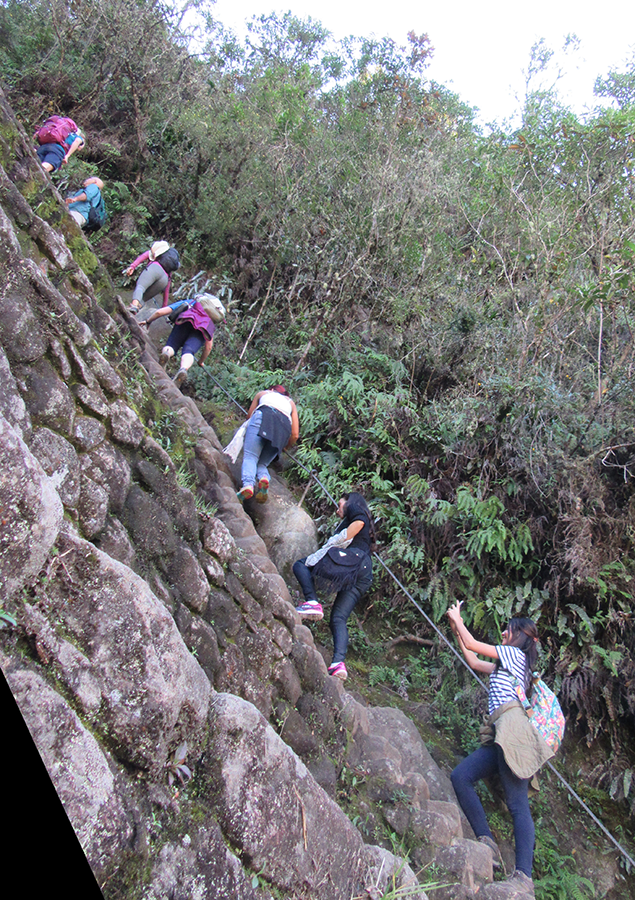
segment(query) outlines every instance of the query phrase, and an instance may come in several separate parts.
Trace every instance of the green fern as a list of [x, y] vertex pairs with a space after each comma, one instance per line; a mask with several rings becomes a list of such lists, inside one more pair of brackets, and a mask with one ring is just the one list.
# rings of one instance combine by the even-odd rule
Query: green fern
[[562, 868], [557, 874], [550, 874], [540, 879], [534, 881], [536, 900], [593, 900], [597, 895], [593, 884], [588, 878], [573, 873], [566, 868]]

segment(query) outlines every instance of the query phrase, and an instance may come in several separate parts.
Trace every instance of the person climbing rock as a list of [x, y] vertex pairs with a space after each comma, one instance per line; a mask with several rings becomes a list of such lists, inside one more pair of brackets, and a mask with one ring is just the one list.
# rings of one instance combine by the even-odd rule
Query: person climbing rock
[[168, 306], [172, 273], [178, 269], [180, 265], [179, 255], [176, 249], [171, 247], [167, 241], [155, 241], [149, 249], [136, 258], [123, 273], [131, 278], [137, 266], [149, 260], [149, 264], [141, 274], [136, 283], [129, 312], [135, 316], [145, 303], [163, 293], [163, 307]]
[[216, 322], [222, 321], [225, 311], [221, 301], [213, 295], [202, 293], [190, 299], [175, 302], [157, 310], [139, 324], [146, 327], [159, 318], [166, 316], [173, 316], [173, 328], [161, 353], [160, 364], [165, 368], [170, 360], [181, 350], [181, 362], [179, 370], [174, 379], [176, 386], [180, 388], [187, 378], [188, 372], [193, 364], [196, 353], [203, 348], [198, 364], [201, 368], [212, 349]]
[[69, 213], [82, 228], [86, 227], [89, 221], [89, 216], [91, 208], [96, 208], [101, 200], [101, 192], [104, 187], [103, 181], [97, 177], [89, 177], [83, 183], [83, 190], [65, 199]]
[[36, 152], [43, 169], [50, 173], [56, 171], [69, 160], [70, 156], [85, 145], [85, 137], [74, 121], [69, 118], [55, 115], [48, 118], [39, 129], [35, 132], [34, 137], [38, 144]]
[[323, 618], [323, 610], [316, 593], [316, 586], [337, 592], [331, 611], [329, 624], [333, 639], [333, 657], [328, 669], [329, 674], [344, 680], [348, 677], [345, 662], [349, 638], [347, 622], [354, 608], [370, 587], [373, 575], [371, 554], [375, 544], [375, 533], [371, 512], [365, 499], [360, 493], [352, 492], [343, 495], [339, 501], [336, 514], [342, 520], [335, 533], [319, 551], [294, 563], [293, 572], [302, 589], [305, 599], [296, 609], [301, 618], [319, 620]]
[[278, 456], [281, 451], [294, 445], [299, 436], [299, 420], [296, 406], [284, 386], [278, 385], [273, 388], [258, 392], [253, 399], [248, 412], [248, 419], [244, 433], [243, 460], [241, 472], [242, 485], [237, 495], [241, 502], [250, 499], [256, 494], [255, 498], [258, 503], [267, 502], [270, 479], [268, 467]]
[[[451, 626], [468, 665], [475, 671], [489, 676], [488, 710], [489, 714], [487, 728], [482, 730], [482, 746], [462, 761], [451, 773], [451, 780], [460, 805], [479, 841], [487, 845], [492, 852], [494, 868], [501, 866], [500, 853], [492, 834], [480, 799], [473, 786], [477, 781], [498, 774], [504, 790], [507, 807], [512, 817], [515, 843], [515, 871], [509, 878], [520, 886], [533, 889], [532, 872], [535, 832], [528, 799], [529, 780], [551, 754], [526, 715], [515, 688], [515, 681], [524, 687], [529, 697], [533, 670], [537, 657], [538, 632], [535, 623], [529, 618], [512, 618], [502, 635], [500, 645], [492, 645], [476, 640], [464, 624], [460, 611], [461, 603], [457, 602], [447, 611]], [[484, 661], [477, 654], [489, 658]]]

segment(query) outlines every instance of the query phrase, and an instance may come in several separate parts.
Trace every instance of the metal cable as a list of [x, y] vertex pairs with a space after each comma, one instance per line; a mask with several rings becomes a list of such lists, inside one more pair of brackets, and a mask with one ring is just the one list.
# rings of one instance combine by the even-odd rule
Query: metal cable
[[[489, 689], [438, 627], [425, 612], [407, 589], [382, 559], [376, 551], [373, 555], [427, 622], [455, 656], [487, 693]], [[594, 822], [633, 868], [635, 871], [635, 861], [590, 809], [587, 805], [549, 760], [546, 764], [571, 795], [580, 805]], [[309, 475], [321, 488], [336, 507], [338, 503], [318, 478], [314, 470], [310, 470], [296, 457], [284, 451], [291, 460], [305, 470]], [[247, 416], [247, 411], [227, 392], [208, 369], [208, 374], [224, 394]]]

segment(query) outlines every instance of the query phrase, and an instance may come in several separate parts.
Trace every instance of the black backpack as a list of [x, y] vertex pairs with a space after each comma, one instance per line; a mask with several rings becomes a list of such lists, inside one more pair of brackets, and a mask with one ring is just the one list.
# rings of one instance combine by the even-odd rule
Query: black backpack
[[86, 230], [99, 230], [105, 223], [107, 219], [107, 213], [104, 200], [101, 191], [99, 191], [97, 202], [91, 204], [88, 215]]
[[169, 274], [179, 269], [180, 265], [180, 261], [178, 252], [175, 248], [171, 248], [156, 258], [156, 261], [161, 265], [165, 272]]
[[191, 305], [183, 300], [167, 317], [170, 322], [174, 324], [180, 315], [187, 310]]

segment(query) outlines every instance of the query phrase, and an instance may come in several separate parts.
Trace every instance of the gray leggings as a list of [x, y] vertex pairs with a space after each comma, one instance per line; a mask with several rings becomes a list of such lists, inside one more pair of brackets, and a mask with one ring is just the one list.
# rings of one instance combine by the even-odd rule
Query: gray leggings
[[158, 295], [163, 293], [168, 284], [169, 279], [168, 275], [159, 263], [153, 262], [144, 270], [138, 279], [131, 299], [140, 303], [145, 303]]

